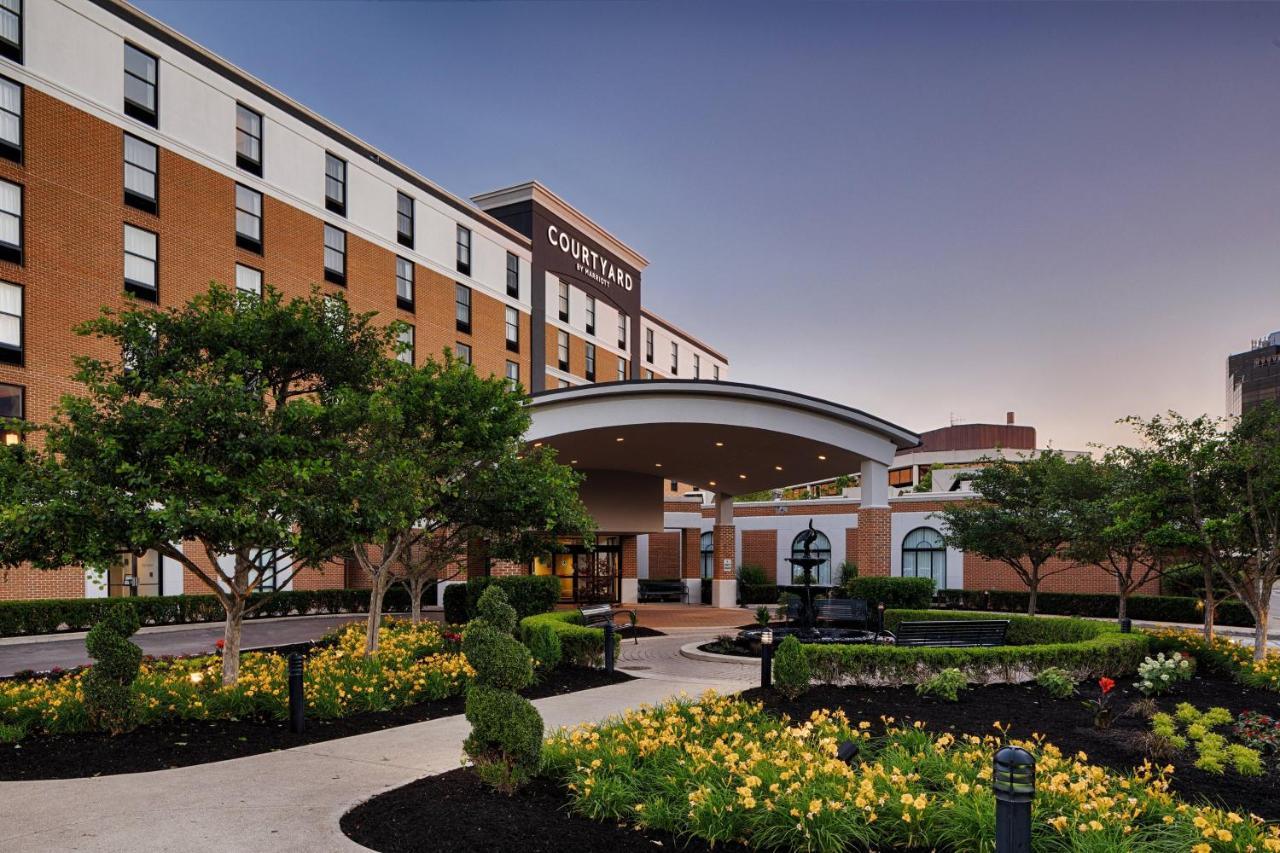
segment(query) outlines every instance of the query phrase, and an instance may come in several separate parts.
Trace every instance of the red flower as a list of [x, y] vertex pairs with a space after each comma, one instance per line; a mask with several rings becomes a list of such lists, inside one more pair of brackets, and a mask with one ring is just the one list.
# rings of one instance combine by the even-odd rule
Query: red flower
[[1101, 677], [1098, 682], [1102, 692], [1104, 695], [1110, 693], [1114, 688], [1116, 683], [1113, 679], [1106, 677]]
[[215, 641], [215, 647], [218, 651], [222, 651], [225, 646], [225, 639], [219, 639]]

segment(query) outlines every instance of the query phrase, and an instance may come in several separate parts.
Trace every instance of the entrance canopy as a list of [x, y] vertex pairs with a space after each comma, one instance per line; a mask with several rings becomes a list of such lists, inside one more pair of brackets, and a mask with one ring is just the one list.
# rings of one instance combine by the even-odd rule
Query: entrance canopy
[[856, 409], [796, 393], [740, 383], [692, 380], [648, 380], [597, 384], [540, 392], [528, 402], [533, 422], [526, 441], [555, 447], [562, 463], [589, 472], [617, 472], [623, 479], [638, 477], [675, 480], [727, 496], [776, 488], [862, 471], [865, 462], [886, 470], [898, 449], [919, 446], [918, 434]]

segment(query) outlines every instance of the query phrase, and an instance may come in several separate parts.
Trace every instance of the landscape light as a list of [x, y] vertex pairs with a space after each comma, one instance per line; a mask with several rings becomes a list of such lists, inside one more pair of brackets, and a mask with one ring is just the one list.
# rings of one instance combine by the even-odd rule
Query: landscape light
[[852, 766], [860, 750], [859, 745], [853, 741], [844, 741], [838, 746], [837, 758], [847, 765]]

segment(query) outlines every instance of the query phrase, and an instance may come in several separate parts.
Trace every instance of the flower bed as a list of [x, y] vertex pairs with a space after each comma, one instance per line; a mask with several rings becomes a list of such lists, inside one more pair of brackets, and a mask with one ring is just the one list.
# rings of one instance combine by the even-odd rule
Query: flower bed
[[[708, 695], [696, 702], [677, 701], [560, 733], [547, 743], [547, 771], [567, 786], [576, 811], [583, 815], [716, 842], [743, 841], [755, 847], [785, 850], [905, 849], [988, 850], [993, 846], [994, 802], [990, 787], [991, 757], [1001, 738], [930, 733], [920, 728], [892, 728], [873, 738], [869, 721], [851, 724], [841, 712], [817, 711], [802, 724], [774, 716], [758, 704]], [[1033, 846], [1038, 850], [1136, 849], [1150, 851], [1280, 850], [1280, 829], [1249, 816], [1186, 803], [1170, 793], [1168, 772], [1146, 765], [1131, 773], [1110, 772], [1035, 738], [1023, 744], [1039, 755]], [[861, 748], [854, 767], [836, 758], [837, 746], [851, 740]]]
[[1247, 646], [1218, 634], [1211, 640], [1205, 638], [1201, 632], [1189, 630], [1165, 629], [1151, 632], [1153, 648], [1165, 651], [1175, 651], [1190, 655], [1202, 666], [1228, 675], [1247, 686], [1261, 688], [1280, 692], [1280, 651], [1269, 650], [1265, 659], [1261, 661], [1254, 661], [1251, 644]]

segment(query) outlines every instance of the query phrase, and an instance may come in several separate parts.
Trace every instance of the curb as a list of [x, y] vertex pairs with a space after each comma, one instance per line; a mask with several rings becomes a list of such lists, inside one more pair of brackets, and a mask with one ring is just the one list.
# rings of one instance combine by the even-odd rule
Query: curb
[[725, 664], [734, 664], [745, 667], [754, 665], [758, 665], [758, 659], [713, 653], [704, 651], [698, 647], [704, 643], [689, 643], [680, 648], [680, 656], [693, 660]]

